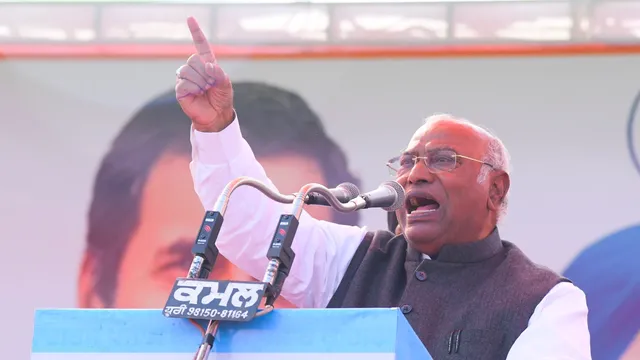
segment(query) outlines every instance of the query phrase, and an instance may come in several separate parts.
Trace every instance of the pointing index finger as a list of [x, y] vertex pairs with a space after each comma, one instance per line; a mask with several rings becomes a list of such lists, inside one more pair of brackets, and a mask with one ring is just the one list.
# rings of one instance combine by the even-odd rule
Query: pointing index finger
[[187, 19], [187, 23], [192, 36], [193, 42], [197, 51], [199, 55], [205, 63], [209, 62], [213, 63], [216, 60], [214, 55], [211, 50], [211, 48], [205, 35], [194, 17], [190, 17]]

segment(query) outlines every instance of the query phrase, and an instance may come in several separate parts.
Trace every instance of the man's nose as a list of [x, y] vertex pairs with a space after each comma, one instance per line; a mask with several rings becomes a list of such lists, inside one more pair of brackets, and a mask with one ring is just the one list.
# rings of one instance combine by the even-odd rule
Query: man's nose
[[412, 168], [409, 173], [407, 180], [409, 184], [428, 183], [432, 183], [434, 180], [434, 175], [428, 168], [423, 160], [418, 160]]

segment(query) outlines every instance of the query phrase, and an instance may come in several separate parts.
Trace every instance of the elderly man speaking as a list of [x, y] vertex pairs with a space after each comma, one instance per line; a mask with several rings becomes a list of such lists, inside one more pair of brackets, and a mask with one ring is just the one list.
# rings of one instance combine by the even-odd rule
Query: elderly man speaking
[[[435, 359], [514, 360], [591, 359], [585, 294], [567, 280], [531, 261], [512, 243], [501, 240], [496, 224], [505, 207], [510, 183], [507, 151], [500, 140], [478, 126], [449, 116], [437, 116], [430, 119], [414, 133], [404, 153], [389, 163], [406, 192], [406, 205], [396, 213], [403, 233], [397, 236], [387, 231], [370, 232], [366, 229], [318, 221], [303, 212], [293, 247], [298, 257], [281, 294], [298, 307], [399, 307]], [[248, 176], [272, 185], [240, 131], [233, 107], [233, 87], [228, 77], [217, 63], [205, 37], [194, 18], [188, 18], [188, 22], [197, 52], [177, 72], [176, 95], [182, 108], [192, 121], [192, 157], [191, 170], [196, 190], [205, 208], [211, 208], [225, 185], [238, 176]], [[217, 243], [220, 253], [252, 276], [260, 279], [267, 264], [265, 253], [280, 215], [287, 212], [288, 206], [269, 200], [253, 189], [242, 188], [235, 193]]]

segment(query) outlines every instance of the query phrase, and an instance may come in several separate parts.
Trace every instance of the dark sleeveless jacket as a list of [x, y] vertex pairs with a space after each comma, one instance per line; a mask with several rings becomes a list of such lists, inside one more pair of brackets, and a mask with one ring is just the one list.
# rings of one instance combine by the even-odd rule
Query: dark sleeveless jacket
[[566, 280], [548, 269], [534, 264], [512, 243], [501, 240], [497, 228], [489, 237], [475, 243], [444, 246], [435, 260], [423, 259], [422, 255], [408, 247], [405, 239], [386, 231], [378, 231], [367, 235], [353, 257], [342, 281], [327, 307], [357, 308], [368, 307], [400, 307], [413, 328], [435, 360], [448, 359], [497, 360], [506, 358], [509, 350], [517, 338], [525, 329], [537, 305], [554, 286]]

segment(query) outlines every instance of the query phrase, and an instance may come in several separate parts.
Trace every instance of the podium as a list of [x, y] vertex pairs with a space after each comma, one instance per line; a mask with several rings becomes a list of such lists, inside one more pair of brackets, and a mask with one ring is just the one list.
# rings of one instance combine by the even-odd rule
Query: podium
[[[431, 357], [401, 312], [396, 308], [376, 308], [372, 309], [291, 309], [275, 310], [270, 313], [247, 322], [222, 322], [216, 337], [210, 360], [390, 360], [431, 360]], [[160, 310], [63, 309], [36, 310], [31, 360], [192, 360], [202, 338], [199, 329], [187, 319], [165, 318]]]

